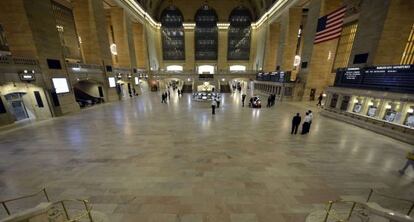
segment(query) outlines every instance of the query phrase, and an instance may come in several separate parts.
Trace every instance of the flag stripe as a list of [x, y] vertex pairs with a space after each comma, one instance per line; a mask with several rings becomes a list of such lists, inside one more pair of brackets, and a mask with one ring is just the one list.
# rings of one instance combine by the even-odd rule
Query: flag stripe
[[316, 35], [314, 40], [314, 44], [315, 44], [330, 40], [340, 37], [342, 29], [343, 23], [343, 21], [347, 8], [344, 6], [318, 19], [318, 26]]
[[339, 9], [329, 14], [328, 13], [328, 18], [334, 17], [335, 16], [339, 14], [345, 13], [346, 11], [346, 7], [343, 7]]
[[315, 41], [315, 44], [320, 43], [322, 42], [331, 40], [337, 38], [342, 34], [340, 33], [337, 34], [323, 39], [321, 39], [317, 41]]
[[337, 25], [342, 23], [343, 21], [344, 20], [339, 20], [337, 21], [336, 21], [332, 23], [330, 23], [326, 25], [326, 28], [331, 28], [333, 26], [337, 26]]
[[330, 36], [338, 34], [338, 33], [341, 34], [341, 33], [336, 30], [334, 31], [333, 32], [328, 34], [329, 35], [321, 36], [315, 39], [315, 41], [319, 41], [320, 39], [324, 39], [330, 37]]
[[335, 26], [330, 27], [321, 32], [318, 33], [317, 36], [322, 35], [328, 32], [330, 32], [335, 29], [339, 28], [343, 25], [342, 24], [343, 23], [338, 24]]

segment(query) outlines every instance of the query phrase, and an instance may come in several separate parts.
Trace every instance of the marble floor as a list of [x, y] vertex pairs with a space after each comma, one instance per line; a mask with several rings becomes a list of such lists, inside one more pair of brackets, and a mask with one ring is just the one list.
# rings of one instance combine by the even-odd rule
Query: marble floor
[[[210, 103], [193, 102], [187, 93], [181, 98], [173, 94], [169, 104], [161, 104], [158, 93], [149, 92], [134, 99], [97, 106], [73, 115], [28, 125], [20, 129], [0, 132], [0, 200], [32, 192], [46, 186], [53, 200], [68, 198], [89, 198], [96, 209], [106, 213], [112, 222], [148, 221], [155, 222], [263, 222], [267, 221], [286, 222], [302, 222], [309, 212], [331, 200], [350, 195], [367, 196], [369, 188], [376, 188], [396, 196], [414, 199], [414, 172], [409, 168], [407, 175], [401, 176], [395, 171], [405, 163], [405, 153], [414, 147], [381, 135], [319, 115], [317, 108], [308, 104], [283, 102], [272, 108], [253, 109], [241, 107], [240, 94], [228, 94], [224, 96], [223, 103], [215, 116], [211, 116]], [[304, 112], [308, 109], [313, 109], [315, 113], [310, 135], [290, 135], [290, 125], [292, 115], [297, 112]]]

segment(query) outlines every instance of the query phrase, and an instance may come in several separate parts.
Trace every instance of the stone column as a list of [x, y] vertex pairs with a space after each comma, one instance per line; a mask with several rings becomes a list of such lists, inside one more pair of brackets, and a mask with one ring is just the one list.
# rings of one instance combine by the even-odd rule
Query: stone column
[[117, 51], [118, 61], [114, 64], [118, 67], [127, 68], [136, 68], [136, 58], [133, 37], [132, 23], [129, 17], [125, 13], [125, 12], [122, 8], [114, 7], [110, 9], [111, 23], [113, 29], [114, 37], [114, 41], [117, 46]]
[[281, 23], [281, 34], [280, 38], [279, 45], [277, 60], [277, 64], [282, 71], [289, 71], [293, 70], [294, 58], [296, 54], [297, 43], [298, 39], [298, 31], [300, 27], [302, 19], [302, 8], [294, 7], [289, 9], [282, 18]]
[[148, 64], [147, 47], [145, 39], [144, 27], [143, 24], [139, 23], [133, 23], [133, 28], [134, 42], [136, 58], [136, 63], [138, 68], [147, 70], [148, 68]]
[[195, 70], [195, 50], [194, 33], [194, 29], [185, 29], [185, 60], [184, 69], [187, 70]]
[[[109, 46], [110, 46], [106, 28], [108, 25], [106, 20], [105, 11], [102, 2], [99, 0], [73, 0], [72, 2], [75, 21], [78, 34], [81, 41], [80, 47], [81, 46], [83, 54], [84, 63], [91, 64], [99, 64], [105, 66], [113, 66], [111, 54]], [[105, 67], [101, 82], [104, 87], [105, 101], [114, 101], [118, 99], [117, 93], [115, 88], [110, 88], [107, 78], [113, 74], [107, 73]]]
[[276, 64], [278, 52], [278, 46], [280, 34], [280, 23], [278, 22], [274, 22], [269, 25], [269, 29], [267, 37], [267, 44], [265, 53], [264, 64], [264, 71], [267, 72], [275, 71], [276, 69]]
[[78, 34], [81, 41], [81, 47], [83, 51], [84, 57], [84, 62], [88, 64], [102, 64], [103, 62], [108, 65], [112, 65], [111, 56], [109, 46], [109, 42], [106, 28], [107, 26], [105, 17], [105, 13], [102, 2], [98, 0], [73, 0], [72, 2], [75, 21]]
[[[34, 58], [38, 59], [42, 78], [35, 82], [45, 89], [49, 105], [54, 115], [61, 115], [73, 112], [79, 111], [79, 105], [76, 103], [71, 84], [76, 81], [74, 76], [70, 75], [67, 71], [59, 36], [57, 31], [55, 19], [52, 10], [52, 6], [49, 0], [15, 0], [11, 1], [0, 1], [0, 22], [3, 26], [8, 37], [8, 42], [13, 56], [30, 58]], [[67, 78], [71, 92], [57, 95], [60, 106], [55, 106], [51, 101], [51, 93], [54, 89], [51, 78], [54, 77], [62, 77]], [[60, 63], [61, 68], [50, 69], [47, 62], [48, 58]]]
[[220, 29], [219, 27], [218, 32], [218, 56], [217, 67], [219, 71], [223, 70], [224, 71], [228, 71], [229, 67], [228, 66], [227, 58], [228, 46], [228, 29]]
[[309, 6], [309, 11], [307, 21], [304, 30], [304, 44], [302, 52], [302, 62], [307, 62], [309, 67], [300, 69], [298, 75], [300, 80], [305, 89], [297, 88], [299, 95], [296, 96], [302, 97], [303, 100], [309, 100], [311, 89], [316, 89], [315, 98], [329, 86], [333, 84], [335, 76], [332, 72], [332, 67], [338, 41], [339, 38], [314, 45], [314, 40], [316, 33], [318, 18], [327, 14], [341, 7], [342, 0], [311, 0]]
[[[388, 0], [380, 1], [370, 0], [362, 1], [361, 11], [358, 22], [358, 30], [356, 34], [354, 44], [349, 63], [349, 66], [380, 65], [391, 64], [399, 64], [407, 42], [409, 34], [414, 22], [414, 18], [411, 13], [414, 11], [414, 4], [410, 1]], [[366, 63], [360, 64], [353, 64], [354, 55], [368, 53], [368, 58]]]

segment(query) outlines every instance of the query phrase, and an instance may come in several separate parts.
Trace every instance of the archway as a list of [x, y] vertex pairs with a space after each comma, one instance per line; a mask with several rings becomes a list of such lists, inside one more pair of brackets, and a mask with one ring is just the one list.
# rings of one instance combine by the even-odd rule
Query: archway
[[76, 83], [73, 86], [75, 98], [78, 103], [80, 106], [82, 108], [99, 104], [103, 103], [105, 101], [105, 97], [104, 88], [102, 83], [98, 81], [89, 79], [84, 79], [86, 80], [80, 80]]
[[36, 120], [46, 119], [52, 117], [51, 111], [49, 105], [46, 95], [45, 90], [41, 87], [34, 84], [28, 83], [19, 83], [16, 82], [12, 83], [7, 83], [1, 86], [0, 87], [0, 97], [3, 109], [0, 115], [0, 125], [12, 123], [16, 121], [29, 120]]
[[233, 93], [237, 92], [242, 93], [247, 93], [251, 88], [252, 90], [251, 81], [249, 78], [245, 78], [241, 77], [239, 78], [234, 78], [229, 80], [229, 84]]

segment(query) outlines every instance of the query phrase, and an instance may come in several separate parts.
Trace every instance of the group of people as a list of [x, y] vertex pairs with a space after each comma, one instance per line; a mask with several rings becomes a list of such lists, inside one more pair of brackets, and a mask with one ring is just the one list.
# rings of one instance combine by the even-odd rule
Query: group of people
[[220, 107], [221, 99], [220, 97], [212, 97], [211, 108], [212, 106], [212, 115], [215, 115], [215, 111], [217, 107], [218, 108]]
[[[302, 130], [301, 134], [307, 134], [309, 133], [313, 118], [313, 114], [311, 110], [308, 110], [306, 113], [303, 124], [302, 125]], [[291, 134], [297, 134], [298, 129], [302, 120], [300, 113], [298, 113], [293, 117], [292, 121], [292, 125]]]
[[274, 94], [270, 94], [267, 100], [267, 107], [272, 107], [275, 103], [276, 99], [276, 95]]
[[170, 100], [170, 92], [171, 91], [167, 90], [163, 93], [162, 93], [161, 98], [161, 100], [162, 98], [161, 103], [167, 103], [167, 99]]

